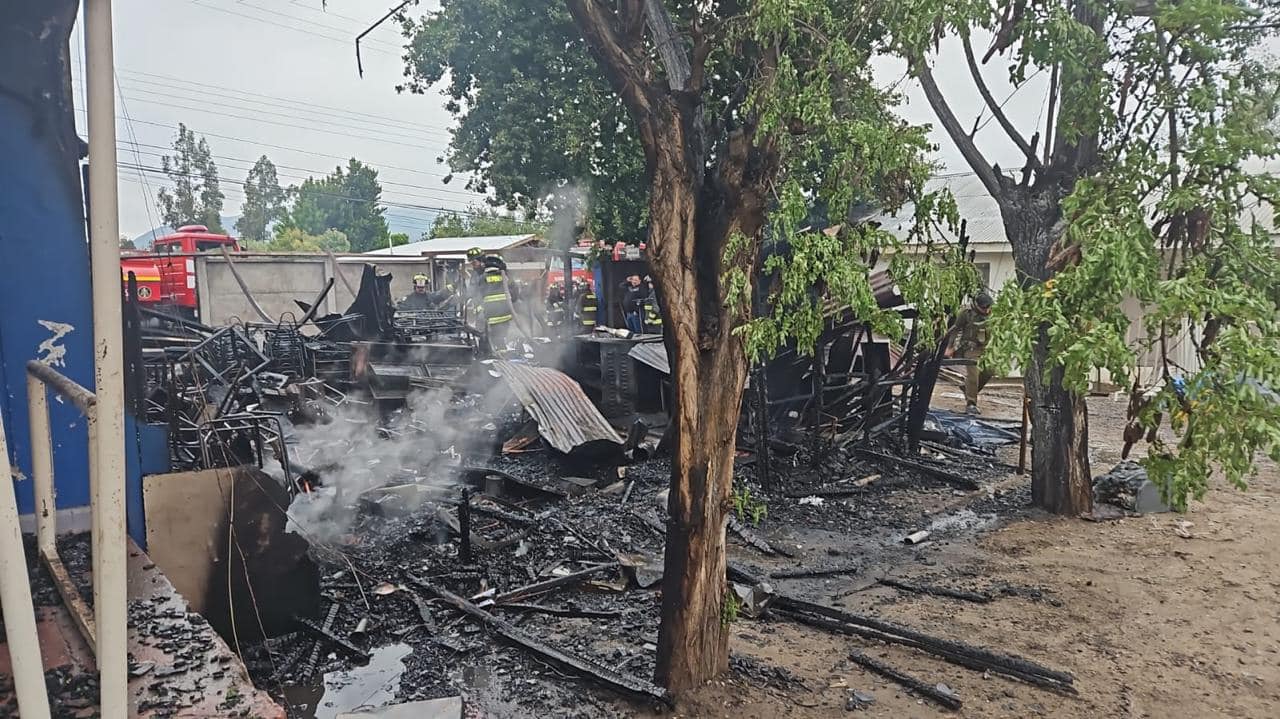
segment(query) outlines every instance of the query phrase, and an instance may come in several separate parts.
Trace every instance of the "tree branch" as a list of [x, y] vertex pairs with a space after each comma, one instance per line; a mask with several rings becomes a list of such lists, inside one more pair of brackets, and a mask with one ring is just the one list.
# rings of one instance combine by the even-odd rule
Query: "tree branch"
[[[566, 0], [566, 6], [609, 81], [635, 119], [647, 152], [651, 152], [654, 140], [651, 130], [642, 120], [651, 115], [651, 105], [646, 77], [651, 76], [646, 67], [648, 60], [636, 54], [637, 38], [633, 33], [641, 32], [643, 26], [636, 22], [627, 22], [621, 28], [627, 32], [620, 32], [618, 16], [598, 0]], [[622, 21], [639, 16], [640, 0], [628, 0], [622, 3], [623, 10]]]
[[912, 68], [919, 79], [928, 101], [948, 135], [957, 146], [971, 168], [979, 178], [992, 197], [999, 201], [1002, 195], [1002, 187], [994, 170], [976, 146], [972, 138], [967, 135], [936, 83], [931, 71], [922, 57], [917, 56], [911, 64]]
[[685, 90], [692, 75], [689, 57], [682, 40], [677, 32], [662, 0], [645, 0], [645, 14], [659, 56], [666, 71], [670, 90]]
[[982, 77], [980, 68], [975, 57], [968, 33], [963, 33], [962, 40], [964, 52], [970, 73], [983, 99], [993, 116], [1009, 137], [1028, 159], [1029, 164], [1035, 171], [1042, 168], [1034, 150], [1027, 141], [1017, 130], [994, 98]]

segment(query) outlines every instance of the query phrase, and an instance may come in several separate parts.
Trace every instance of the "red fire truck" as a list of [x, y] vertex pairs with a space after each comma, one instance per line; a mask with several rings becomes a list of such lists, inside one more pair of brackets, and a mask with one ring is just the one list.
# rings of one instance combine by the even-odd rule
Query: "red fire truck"
[[130, 271], [134, 274], [137, 282], [137, 300], [146, 306], [188, 317], [195, 317], [197, 309], [196, 280], [194, 253], [218, 251], [225, 247], [229, 251], [239, 251], [240, 247], [234, 238], [224, 234], [213, 234], [205, 225], [189, 225], [181, 227], [174, 233], [156, 239], [150, 252], [122, 252], [121, 265], [122, 280], [127, 290]]

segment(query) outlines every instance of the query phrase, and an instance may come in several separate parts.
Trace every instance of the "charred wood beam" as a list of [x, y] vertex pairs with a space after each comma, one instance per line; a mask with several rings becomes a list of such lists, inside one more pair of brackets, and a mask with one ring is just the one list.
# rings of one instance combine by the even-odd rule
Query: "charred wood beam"
[[295, 622], [325, 640], [342, 649], [353, 657], [367, 662], [371, 657], [369, 653], [343, 638], [338, 636], [329, 629], [303, 617], [294, 617]]
[[942, 469], [908, 459], [884, 454], [867, 448], [857, 447], [853, 450], [861, 455], [890, 464], [894, 464], [914, 470], [969, 491], [975, 491], [980, 489], [980, 484], [973, 480]]
[[603, 563], [577, 572], [528, 585], [497, 595], [494, 599], [495, 604], [507, 604], [545, 594], [558, 588], [578, 583], [606, 570], [617, 568], [617, 563]]
[[847, 565], [834, 567], [802, 568], [791, 570], [782, 570], [769, 573], [770, 579], [786, 579], [830, 576], [857, 573], [861, 568], [857, 565]]
[[736, 516], [731, 513], [728, 517], [728, 528], [731, 530], [750, 546], [768, 556], [779, 555], [790, 558], [795, 554], [774, 545], [742, 523]]
[[623, 613], [618, 610], [599, 611], [582, 609], [575, 607], [559, 607], [520, 603], [511, 603], [507, 604], [494, 604], [494, 608], [503, 610], [540, 613], [554, 616], [572, 618], [611, 619], [620, 617]]
[[[776, 597], [773, 611], [799, 622], [828, 630], [916, 648], [944, 659], [952, 663], [979, 671], [992, 671], [1039, 686], [1075, 694], [1074, 678], [1071, 674], [1051, 669], [1020, 657], [1002, 654], [980, 647], [932, 636], [903, 626], [817, 604], [779, 593]], [[760, 580], [740, 567], [731, 563], [726, 567], [729, 578], [740, 583], [755, 584]]]
[[972, 592], [944, 587], [904, 582], [899, 580], [887, 577], [882, 577], [877, 579], [878, 584], [913, 593], [950, 598], [977, 603], [988, 603], [993, 600], [993, 596], [989, 594]]
[[511, 623], [493, 615], [465, 599], [410, 575], [410, 581], [437, 596], [486, 628], [542, 660], [560, 669], [595, 681], [621, 694], [642, 699], [657, 701], [674, 709], [674, 699], [666, 690], [644, 679], [616, 672], [599, 664], [592, 660], [544, 643], [519, 629]]
[[952, 710], [957, 710], [961, 708], [963, 702], [953, 694], [946, 693], [916, 678], [901, 672], [877, 660], [855, 651], [849, 655], [849, 659], [855, 663], [900, 685], [917, 694]]

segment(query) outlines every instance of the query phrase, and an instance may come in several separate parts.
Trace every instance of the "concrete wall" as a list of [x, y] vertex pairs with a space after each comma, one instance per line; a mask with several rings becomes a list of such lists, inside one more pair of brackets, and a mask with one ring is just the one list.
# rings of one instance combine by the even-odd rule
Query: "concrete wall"
[[[354, 290], [358, 290], [364, 264], [372, 260], [381, 270], [392, 274], [391, 291], [395, 300], [412, 292], [412, 277], [419, 273], [432, 276], [430, 261], [422, 258], [406, 257], [331, 256], [308, 254], [283, 254], [242, 253], [232, 256], [235, 267], [258, 303], [269, 316], [277, 320], [287, 313], [299, 319], [303, 314], [293, 300], [310, 303], [331, 277], [338, 278], [320, 310], [320, 314], [343, 313], [355, 298], [341, 278], [346, 279]], [[200, 321], [215, 326], [225, 325], [238, 319], [245, 322], [262, 322], [239, 286], [225, 258], [220, 255], [201, 255], [196, 257], [196, 279]]]

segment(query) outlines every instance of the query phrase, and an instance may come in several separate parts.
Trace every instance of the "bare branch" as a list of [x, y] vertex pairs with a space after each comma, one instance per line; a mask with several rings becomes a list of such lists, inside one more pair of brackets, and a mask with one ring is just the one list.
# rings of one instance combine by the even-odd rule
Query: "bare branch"
[[[620, 18], [599, 0], [566, 0], [567, 7], [614, 89], [621, 97], [635, 118], [642, 119], [649, 115], [650, 102], [646, 77], [651, 76], [646, 59], [637, 52], [638, 37], [620, 31], [620, 26], [628, 32], [640, 32], [643, 26], [632, 22], [633, 28], [619, 22]], [[628, 0], [622, 3], [624, 11], [621, 20], [636, 16], [640, 0]], [[648, 130], [643, 123], [638, 123], [642, 139], [646, 141]]]
[[970, 73], [983, 99], [993, 116], [1016, 146], [1027, 156], [1030, 165], [1033, 169], [1040, 170], [1040, 163], [1033, 149], [1017, 130], [994, 98], [982, 77], [981, 70], [976, 60], [968, 34], [961, 35], [964, 52]]
[[1043, 164], [1048, 165], [1052, 162], [1053, 130], [1056, 122], [1057, 102], [1059, 93], [1060, 67], [1059, 63], [1054, 63], [1051, 71], [1046, 124], [1045, 131], [1045, 140], [1043, 146], [1044, 157]]
[[966, 161], [992, 196], [999, 201], [1003, 194], [1001, 185], [995, 171], [978, 149], [972, 138], [967, 135], [938, 87], [930, 69], [922, 57], [917, 56], [912, 63], [912, 68], [919, 79], [927, 99], [946, 132], [959, 148]]

